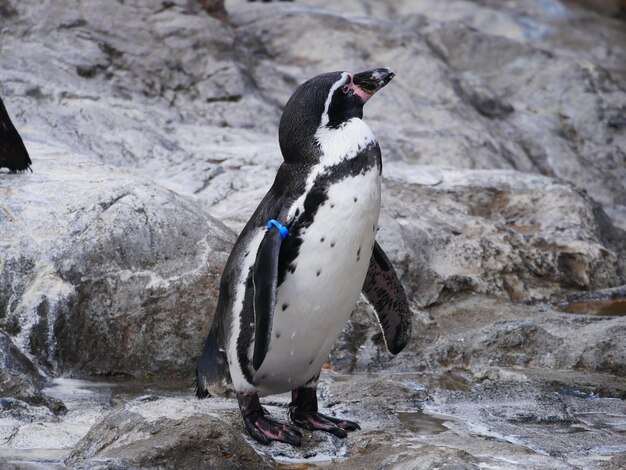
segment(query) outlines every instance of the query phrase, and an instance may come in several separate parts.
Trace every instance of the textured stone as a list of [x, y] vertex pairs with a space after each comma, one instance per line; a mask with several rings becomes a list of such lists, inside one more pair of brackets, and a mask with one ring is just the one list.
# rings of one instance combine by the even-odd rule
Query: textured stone
[[213, 468], [228, 469], [251, 468], [265, 469], [270, 468], [269, 459], [258, 454], [247, 443], [237, 426], [233, 425], [231, 413], [218, 414], [202, 403], [190, 398], [186, 401], [153, 397], [144, 397], [129, 403], [123, 408], [109, 414], [93, 426], [91, 430], [78, 444], [65, 461], [70, 468], [96, 468], [100, 465], [110, 468], [178, 469], [183, 468]]
[[70, 163], [63, 155], [47, 155], [39, 148], [39, 170], [29, 177], [0, 179], [0, 222], [3, 227], [0, 256], [0, 299], [2, 323], [20, 348], [34, 356], [40, 364], [55, 374], [189, 374], [203, 341], [201, 332], [207, 330], [216, 304], [220, 273], [233, 240], [233, 234], [218, 222], [208, 217], [193, 204], [148, 180], [99, 164], [75, 161]]
[[57, 413], [67, 411], [62, 401], [51, 398], [41, 392], [46, 382], [46, 378], [37, 370], [31, 362], [12, 342], [6, 334], [0, 331], [0, 398], [4, 399], [11, 398], [25, 402], [31, 405], [38, 406], [44, 405], [50, 408], [53, 412]]
[[[626, 208], [624, 196], [626, 34], [613, 2], [577, 0], [447, 0], [247, 2], [228, 0], [229, 23], [208, 16], [198, 0], [99, 2], [95, 0], [0, 0], [0, 92], [32, 155], [34, 174], [0, 175], [0, 323], [12, 358], [30, 356], [47, 374], [152, 374], [160, 384], [164, 375], [191, 374], [215, 306], [219, 276], [235, 236], [216, 219], [238, 232], [270, 185], [281, 161], [275, 133], [283, 104], [299, 83], [323, 71], [391, 66], [398, 75], [365, 109], [365, 118], [381, 142], [384, 164], [384, 204], [378, 238], [400, 273], [414, 308], [414, 336], [406, 351], [391, 359], [371, 314], [359, 308], [331, 358], [335, 370], [368, 373], [365, 377], [325, 371], [319, 393], [324, 411], [358, 419], [364, 428], [343, 442], [319, 433], [305, 433], [304, 447], [258, 446], [246, 438], [235, 402], [222, 409], [190, 398], [125, 401], [141, 392], [117, 392], [95, 404], [79, 392], [66, 415], [57, 417], [47, 409], [6, 398], [0, 417], [0, 460], [33, 460], [44, 465], [57, 465], [79, 438], [87, 434], [68, 462], [80, 468], [177, 467], [237, 464], [233, 455], [242, 454], [250, 466], [320, 463], [335, 468], [620, 468], [625, 394], [624, 317], [619, 314], [564, 313], [551, 304], [576, 298], [595, 303], [610, 287], [614, 307], [623, 297], [625, 248]], [[12, 390], [38, 393], [40, 378], [20, 366], [11, 370]], [[286, 419], [284, 396], [263, 403], [280, 419]], [[108, 413], [90, 433], [88, 429], [104, 410]], [[180, 380], [179, 390], [190, 388], [192, 381]]]

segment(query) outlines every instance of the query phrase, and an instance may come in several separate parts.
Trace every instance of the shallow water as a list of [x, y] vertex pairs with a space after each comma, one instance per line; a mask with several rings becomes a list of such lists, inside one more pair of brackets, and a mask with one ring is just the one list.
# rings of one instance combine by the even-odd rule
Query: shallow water
[[97, 380], [90, 381], [64, 378], [56, 378], [43, 390], [47, 395], [63, 400], [69, 411], [58, 422], [36, 423], [22, 428], [9, 439], [11, 447], [0, 445], [0, 468], [4, 468], [1, 464], [8, 464], [10, 468], [33, 470], [66, 468], [61, 463], [76, 443], [103, 414], [137, 397], [147, 395], [156, 395], [169, 397], [192, 396], [191, 380], [155, 380], [119, 379]]
[[418, 435], [435, 435], [449, 430], [444, 424], [445, 420], [432, 415], [428, 415], [421, 412], [400, 412], [396, 414], [401, 423], [409, 430]]
[[567, 313], [600, 316], [626, 316], [626, 298], [616, 298], [618, 299], [600, 300], [587, 300], [575, 301], [565, 304], [559, 305], [560, 310]]

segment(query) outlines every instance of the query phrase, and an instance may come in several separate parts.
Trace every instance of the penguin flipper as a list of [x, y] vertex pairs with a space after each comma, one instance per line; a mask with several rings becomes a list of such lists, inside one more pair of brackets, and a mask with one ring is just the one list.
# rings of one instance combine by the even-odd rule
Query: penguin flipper
[[260, 245], [254, 266], [253, 280], [254, 286], [255, 341], [252, 364], [255, 370], [259, 369], [268, 351], [271, 335], [273, 316], [276, 302], [279, 253], [282, 241], [280, 230], [268, 229]]
[[363, 297], [373, 308], [379, 321], [388, 350], [395, 355], [404, 349], [411, 335], [411, 314], [407, 298], [401, 283], [390, 261], [377, 242], [374, 246], [362, 292]]
[[32, 162], [21, 138], [18, 132], [11, 121], [7, 111], [1, 99], [0, 100], [0, 167], [8, 167], [11, 173], [29, 169]]

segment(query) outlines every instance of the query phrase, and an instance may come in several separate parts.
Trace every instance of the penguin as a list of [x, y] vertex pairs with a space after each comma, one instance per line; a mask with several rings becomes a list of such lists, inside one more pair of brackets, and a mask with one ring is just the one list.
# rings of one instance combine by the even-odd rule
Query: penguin
[[10, 173], [14, 173], [24, 171], [28, 169], [30, 170], [31, 160], [22, 140], [19, 134], [11, 121], [7, 111], [1, 98], [0, 99], [0, 168], [4, 167], [8, 168]]
[[[239, 236], [228, 259], [221, 280], [218, 304], [212, 325], [196, 368], [196, 396], [200, 398], [228, 393], [233, 387], [247, 432], [262, 445], [278, 441], [300, 446], [302, 434], [297, 427], [325, 431], [344, 439], [349, 431], [361, 429], [356, 422], [319, 414], [316, 392], [318, 378], [332, 346], [347, 323], [360, 294], [372, 306], [382, 330], [387, 349], [395, 356], [405, 347], [411, 335], [411, 316], [406, 295], [391, 262], [375, 239], [380, 209], [382, 164], [380, 147], [368, 125], [362, 120], [364, 103], [394, 78], [394, 73], [385, 67], [357, 73], [335, 72], [318, 75], [299, 86], [286, 104], [279, 125], [279, 142], [283, 160], [273, 183]], [[260, 404], [259, 396], [292, 392], [288, 415], [295, 426], [274, 421]]]

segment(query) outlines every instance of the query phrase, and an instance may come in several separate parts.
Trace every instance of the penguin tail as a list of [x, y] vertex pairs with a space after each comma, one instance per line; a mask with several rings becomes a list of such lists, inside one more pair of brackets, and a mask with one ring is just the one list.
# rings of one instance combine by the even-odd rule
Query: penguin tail
[[21, 137], [12, 122], [1, 98], [0, 99], [0, 167], [7, 167], [10, 173], [22, 172], [28, 170], [32, 171], [30, 166], [32, 162]]
[[224, 349], [222, 349], [218, 340], [217, 330], [214, 324], [206, 340], [202, 354], [198, 361], [196, 368], [195, 391], [195, 396], [201, 399], [212, 396], [224, 396], [229, 395], [229, 385], [231, 382], [227, 364], [227, 358]]

